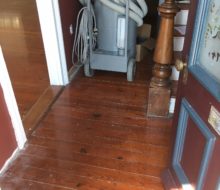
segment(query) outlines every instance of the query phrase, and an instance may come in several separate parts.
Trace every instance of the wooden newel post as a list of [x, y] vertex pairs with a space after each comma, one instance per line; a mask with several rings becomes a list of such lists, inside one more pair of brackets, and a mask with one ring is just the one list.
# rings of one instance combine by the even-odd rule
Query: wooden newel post
[[173, 44], [174, 22], [174, 18], [176, 14], [179, 10], [178, 6], [175, 4], [174, 0], [165, 0], [165, 2], [159, 6], [158, 10], [160, 14], [161, 18], [160, 26], [156, 44], [154, 55], [153, 59], [155, 63], [152, 71], [153, 75], [150, 85], [148, 103], [148, 107], [147, 114], [148, 116], [163, 117], [167, 117], [169, 113], [169, 106], [171, 91], [171, 87], [170, 78], [172, 71], [170, 64], [171, 64], [173, 57]]

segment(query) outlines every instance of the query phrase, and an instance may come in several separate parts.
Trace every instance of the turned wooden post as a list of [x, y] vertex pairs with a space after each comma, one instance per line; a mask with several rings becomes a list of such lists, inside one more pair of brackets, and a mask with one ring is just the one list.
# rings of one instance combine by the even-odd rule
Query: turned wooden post
[[158, 35], [154, 54], [153, 61], [155, 62], [152, 73], [154, 74], [151, 80], [149, 92], [148, 105], [147, 116], [163, 117], [167, 117], [169, 113], [169, 106], [171, 91], [170, 86], [171, 88], [170, 78], [172, 71], [170, 64], [171, 64], [173, 57], [173, 44], [174, 22], [174, 18], [179, 9], [173, 0], [165, 0], [165, 2], [159, 6], [158, 10], [161, 17], [161, 21]]

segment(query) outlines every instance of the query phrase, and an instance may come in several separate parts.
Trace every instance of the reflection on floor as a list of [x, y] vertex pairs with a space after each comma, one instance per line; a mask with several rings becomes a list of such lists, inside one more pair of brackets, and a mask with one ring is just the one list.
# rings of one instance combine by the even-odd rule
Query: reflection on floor
[[162, 190], [163, 188], [160, 177], [162, 171], [166, 166], [168, 161], [171, 126], [171, 120], [161, 119], [151, 119], [146, 117], [147, 98], [151, 69], [150, 58], [137, 65], [137, 75], [134, 83], [127, 82], [125, 74], [117, 73], [103, 72], [97, 71], [94, 78], [85, 78], [81, 71], [71, 84], [65, 88], [63, 92], [38, 127], [31, 136], [25, 148], [14, 162], [0, 179], [0, 186], [4, 189], [37, 189], [57, 190], [76, 189], [91, 190], [95, 189], [104, 190]]
[[3, 52], [9, 73], [15, 93], [21, 115], [24, 117], [40, 96], [49, 86], [49, 81], [43, 44], [40, 29], [37, 12], [35, 0], [7, 0], [0, 0], [0, 45], [2, 46]]

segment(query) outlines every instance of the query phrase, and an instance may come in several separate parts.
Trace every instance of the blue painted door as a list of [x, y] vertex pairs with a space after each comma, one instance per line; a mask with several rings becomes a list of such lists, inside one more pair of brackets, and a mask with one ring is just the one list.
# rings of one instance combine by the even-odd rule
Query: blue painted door
[[178, 92], [177, 104], [175, 112], [173, 128], [176, 129], [175, 134], [176, 134], [170, 168], [168, 168], [164, 174], [164, 179], [170, 182], [166, 182], [168, 189], [174, 188], [181, 189], [212, 190], [220, 190], [220, 137], [219, 139], [220, 131], [220, 0], [198, 0], [192, 2], [191, 12], [190, 12], [186, 39], [183, 60], [187, 61], [187, 67], [182, 70]]

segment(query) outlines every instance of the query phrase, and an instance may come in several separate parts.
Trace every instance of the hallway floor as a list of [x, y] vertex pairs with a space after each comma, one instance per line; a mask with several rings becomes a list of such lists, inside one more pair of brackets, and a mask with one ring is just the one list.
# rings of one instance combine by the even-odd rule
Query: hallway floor
[[18, 105], [19, 109], [22, 119], [24, 119], [42, 94], [50, 87], [49, 77], [47, 67], [41, 32], [36, 4], [35, 0], [0, 0], [0, 44], [2, 48], [4, 57], [13, 87]]
[[172, 120], [160, 119], [150, 119], [146, 117], [147, 100], [149, 81], [151, 70], [150, 60], [146, 60], [140, 64], [138, 62], [136, 80], [132, 83], [126, 82], [126, 74], [105, 72], [96, 71], [94, 78], [85, 78], [82, 72], [79, 73], [69, 86], [66, 87], [63, 92], [39, 125], [30, 137], [25, 149], [20, 152], [16, 160], [11, 164], [9, 168], [0, 179], [0, 186], [2, 190], [28, 189], [35, 190], [43, 189], [48, 190], [64, 190], [71, 189], [94, 190], [162, 190], [163, 188], [160, 177], [162, 171], [166, 166], [168, 161], [171, 130], [171, 124]]

